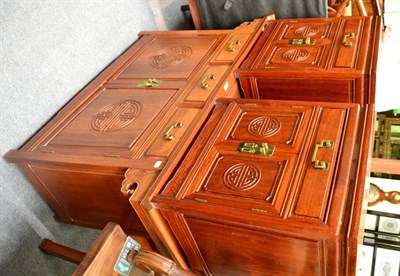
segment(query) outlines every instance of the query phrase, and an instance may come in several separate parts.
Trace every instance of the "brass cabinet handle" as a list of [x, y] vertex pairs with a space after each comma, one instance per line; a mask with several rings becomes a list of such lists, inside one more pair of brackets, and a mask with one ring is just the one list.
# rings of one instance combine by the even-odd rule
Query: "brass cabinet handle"
[[208, 85], [207, 80], [212, 79], [210, 80], [214, 80], [216, 79], [216, 75], [212, 74], [207, 75], [202, 81], [200, 85], [201, 87], [201, 88], [205, 89], [209, 88], [209, 83]]
[[241, 43], [241, 41], [240, 40], [236, 40], [231, 42], [228, 44], [228, 51], [232, 52], [236, 51], [236, 49], [235, 45], [240, 45]]
[[329, 163], [324, 161], [320, 161], [316, 159], [317, 153], [319, 149], [320, 148], [324, 148], [333, 149], [334, 143], [328, 140], [323, 140], [318, 144], [316, 144], [314, 150], [311, 161], [314, 163], [314, 167], [317, 169], [327, 170], [329, 166]]
[[150, 78], [146, 81], [145, 86], [148, 87], [154, 87], [160, 82], [155, 78]]
[[184, 123], [182, 122], [179, 122], [175, 123], [169, 127], [169, 128], [164, 135], [164, 139], [167, 140], [174, 140], [175, 136], [171, 134], [171, 131], [175, 128], [180, 128], [184, 126]]
[[309, 38], [311, 37], [307, 37], [304, 39], [290, 39], [288, 42], [289, 45], [314, 45], [316, 42], [316, 40], [314, 39]]
[[271, 156], [273, 155], [275, 150], [275, 146], [274, 145], [270, 145], [266, 143], [259, 143], [247, 142], [243, 142], [238, 144], [237, 151], [239, 153], [243, 153], [257, 155], [267, 156]]
[[154, 88], [158, 87], [161, 83], [161, 81], [155, 78], [147, 78], [149, 79], [142, 80], [138, 83], [137, 87], [144, 88]]
[[353, 46], [353, 42], [350, 42], [346, 40], [349, 38], [355, 38], [356, 36], [356, 34], [354, 33], [347, 33], [349, 34], [345, 34], [343, 38], [342, 44], [346, 47], [351, 47]]

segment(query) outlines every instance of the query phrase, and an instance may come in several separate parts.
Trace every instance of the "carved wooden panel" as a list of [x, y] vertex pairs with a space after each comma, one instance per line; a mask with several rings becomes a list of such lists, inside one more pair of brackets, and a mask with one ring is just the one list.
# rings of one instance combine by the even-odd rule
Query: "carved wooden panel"
[[[203, 164], [210, 168], [208, 174], [195, 179], [196, 184], [196, 190], [185, 197], [195, 200], [205, 200], [211, 204], [216, 204], [237, 209], [260, 211], [267, 213], [272, 216], [282, 216], [282, 203], [288, 192], [291, 186], [290, 179], [287, 174], [289, 171], [293, 170], [296, 163], [296, 155], [284, 154], [277, 153], [273, 158], [250, 158], [247, 156], [240, 156], [232, 154], [228, 155], [218, 155], [213, 158], [213, 164]], [[199, 182], [201, 177], [204, 181]]]
[[50, 150], [57, 153], [76, 154], [85, 151], [100, 155], [113, 154], [120, 156], [129, 156], [131, 148], [158, 115], [160, 111], [168, 102], [174, 94], [175, 90], [166, 90], [161, 93], [158, 91], [148, 90], [143, 93], [143, 90], [125, 89], [102, 89], [93, 97], [83, 103], [80, 108], [64, 119], [63, 123], [57, 128], [37, 150]]
[[227, 137], [227, 141], [251, 141], [266, 142], [275, 145], [277, 151], [296, 152], [298, 151], [304, 136], [304, 130], [309, 126], [312, 113], [314, 112], [312, 107], [295, 106], [291, 107], [284, 107], [278, 112], [272, 108], [263, 110], [261, 106], [240, 105], [240, 113], [237, 117], [236, 123], [232, 126], [230, 126], [229, 135]]
[[141, 78], [145, 79], [149, 78], [166, 79], [164, 78], [184, 79], [188, 79], [190, 75], [194, 73], [195, 69], [202, 61], [208, 57], [220, 38], [217, 36], [195, 36], [191, 37], [189, 36], [179, 39], [173, 36], [160, 36], [155, 38], [141, 51], [140, 56], [136, 55], [129, 59], [113, 78], [114, 81], [126, 79], [134, 79]]
[[334, 38], [334, 33], [337, 27], [337, 22], [329, 21], [323, 22], [319, 21], [311, 22], [308, 25], [301, 21], [293, 20], [283, 22], [279, 28], [279, 30], [274, 36], [272, 43], [270, 44], [264, 49], [259, 68], [268, 69], [269, 67], [274, 68], [282, 68], [284, 70], [288, 70], [294, 66], [301, 67], [317, 67], [324, 68], [326, 65], [328, 52], [333, 48], [332, 41]]

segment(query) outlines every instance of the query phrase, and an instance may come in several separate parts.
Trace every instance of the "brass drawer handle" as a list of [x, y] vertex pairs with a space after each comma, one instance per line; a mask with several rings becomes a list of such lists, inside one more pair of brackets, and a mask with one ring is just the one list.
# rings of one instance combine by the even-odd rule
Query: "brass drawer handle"
[[182, 122], [179, 122], [175, 123], [169, 127], [169, 128], [164, 135], [164, 139], [169, 141], [174, 140], [175, 136], [171, 134], [171, 131], [175, 128], [180, 128], [184, 126], [184, 123]]
[[320, 161], [316, 159], [317, 153], [319, 149], [320, 148], [324, 148], [333, 149], [334, 143], [328, 140], [322, 140], [320, 143], [315, 145], [314, 151], [312, 156], [312, 160], [311, 160], [314, 164], [314, 168], [318, 169], [327, 170], [329, 166], [329, 163], [324, 161]]
[[207, 80], [212, 79], [210, 80], [214, 80], [216, 79], [216, 75], [212, 74], [207, 75], [202, 81], [200, 85], [202, 87], [200, 88], [207, 89], [209, 88], [209, 83], [208, 85]]
[[309, 38], [311, 37], [307, 37], [304, 39], [290, 39], [288, 42], [289, 45], [314, 45], [316, 42], [316, 40]]
[[137, 87], [144, 88], [154, 88], [158, 87], [161, 83], [161, 81], [155, 78], [147, 78], [149, 79], [142, 80], [138, 83]]
[[241, 43], [241, 41], [240, 40], [236, 40], [231, 42], [228, 44], [228, 51], [233, 52], [237, 50], [235, 46], [236, 45], [240, 45]]
[[275, 150], [275, 146], [273, 145], [269, 145], [266, 143], [261, 143], [243, 142], [244, 143], [239, 143], [237, 150], [237, 152], [242, 153], [252, 154], [255, 155], [272, 156]]
[[354, 33], [347, 33], [349, 34], [345, 34], [343, 38], [342, 44], [346, 47], [353, 47], [353, 42], [350, 42], [346, 40], [349, 38], [355, 38], [356, 36], [356, 34]]

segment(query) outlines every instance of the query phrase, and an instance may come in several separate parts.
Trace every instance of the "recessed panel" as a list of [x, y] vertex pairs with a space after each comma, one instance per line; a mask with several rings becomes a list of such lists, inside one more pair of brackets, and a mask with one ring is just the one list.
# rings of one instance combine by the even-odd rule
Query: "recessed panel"
[[300, 22], [296, 20], [286, 20], [281, 28], [282, 28], [281, 39], [303, 38], [308, 37], [315, 39], [327, 38], [330, 34], [331, 30], [335, 25], [335, 20], [329, 20], [323, 21], [319, 20], [315, 20], [304, 21]]
[[319, 66], [321, 57], [324, 51], [326, 51], [326, 46], [315, 47], [309, 46], [302, 46], [280, 45], [275, 45], [272, 50], [269, 58], [264, 62], [264, 66], [275, 65], [282, 65], [289, 66], [287, 65], [296, 66], [302, 66], [306, 65], [311, 66]]
[[[313, 240], [296, 237], [281, 233], [261, 232], [199, 220], [193, 218], [187, 217], [186, 222], [190, 231], [190, 236], [195, 240], [202, 257], [203, 257], [213, 275], [324, 275], [327, 269], [326, 265], [324, 244], [318, 240]], [[335, 262], [331, 266], [339, 266]], [[331, 270], [335, 269], [330, 267]]]
[[293, 155], [286, 155], [278, 154], [273, 157], [256, 157], [246, 154], [241, 155], [221, 155], [214, 159], [214, 161], [209, 167], [207, 175], [196, 175], [196, 181], [204, 180], [198, 187], [196, 191], [188, 197], [193, 198], [199, 197], [206, 198], [210, 202], [241, 209], [253, 210], [263, 210], [270, 215], [280, 215], [283, 201], [291, 185], [289, 176], [285, 172], [290, 171], [294, 166], [297, 156]]
[[279, 147], [279, 150], [288, 150], [293, 151], [292, 147], [297, 148], [299, 145], [295, 146], [295, 142], [304, 135], [304, 130], [310, 122], [312, 109], [311, 108], [300, 110], [292, 109], [288, 112], [284, 112], [288, 110], [282, 110], [278, 112], [274, 110], [268, 110], [266, 109], [262, 111], [256, 110], [250, 111], [244, 110], [234, 126], [228, 140], [232, 139], [244, 142], [251, 142], [270, 143], [270, 145]]
[[68, 117], [60, 127], [54, 131], [49, 140], [45, 142], [44, 147], [48, 150], [70, 154], [87, 152], [93, 154], [102, 154], [113, 152], [113, 149], [122, 149], [127, 152], [142, 134], [150, 125], [175, 92], [176, 91], [170, 90], [159, 91], [147, 90], [144, 94], [143, 90], [123, 89], [104, 89], [98, 93], [96, 97], [90, 101], [88, 101], [78, 110]]
[[113, 79], [145, 78], [143, 79], [152, 78], [163, 79], [163, 78], [186, 79], [192, 74], [194, 70], [207, 55], [217, 41], [219, 37], [195, 37], [191, 38], [185, 37], [170, 37], [155, 38], [143, 51], [140, 55], [132, 58], [118, 75]]

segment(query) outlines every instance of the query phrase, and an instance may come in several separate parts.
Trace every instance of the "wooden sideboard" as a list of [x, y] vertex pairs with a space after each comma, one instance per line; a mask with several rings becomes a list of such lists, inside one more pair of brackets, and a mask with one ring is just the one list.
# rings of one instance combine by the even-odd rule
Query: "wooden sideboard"
[[[48, 123], [18, 150], [11, 150], [3, 157], [8, 161], [16, 163], [47, 203], [55, 212], [55, 217], [58, 221], [102, 229], [110, 221], [120, 224], [126, 232], [151, 236], [161, 252], [170, 257], [174, 245], [167, 245], [169, 240], [161, 240], [146, 213], [151, 211], [143, 207], [154, 192], [161, 188], [164, 179], [172, 173], [211, 111], [216, 97], [239, 97], [239, 89], [233, 73], [248, 53], [259, 36], [267, 19], [258, 19], [252, 22], [245, 23], [234, 30], [141, 32], [138, 41], [104, 70], [51, 119]], [[167, 233], [161, 236], [166, 239]]]
[[[102, 229], [108, 222], [118, 223], [126, 232], [151, 237], [161, 254], [173, 259], [184, 268], [188, 267], [207, 274], [223, 275], [249, 271], [263, 274], [266, 268], [277, 275], [286, 271], [306, 272], [332, 275], [355, 271], [357, 264], [357, 250], [363, 213], [364, 185], [370, 154], [372, 135], [375, 71], [379, 46], [379, 18], [365, 17], [350, 19], [255, 20], [232, 30], [141, 32], [137, 42], [104, 70], [55, 115], [50, 121], [19, 149], [9, 151], [4, 157], [7, 161], [16, 163], [54, 212], [57, 221]], [[315, 41], [312, 45], [287, 45], [289, 39], [297, 39], [313, 32]], [[253, 99], [240, 99], [237, 75], [246, 97], [279, 99], [288, 101], [261, 101]], [[313, 60], [292, 60], [303, 56], [301, 49], [309, 50]], [[273, 148], [271, 156], [251, 155], [251, 151], [268, 152]], [[357, 31], [356, 37], [340, 37], [344, 32]], [[343, 42], [354, 42], [353, 47], [342, 48]], [[259, 171], [263, 176], [257, 183], [253, 182]], [[322, 160], [329, 164], [326, 170], [321, 168]], [[225, 177], [232, 180], [229, 187], [225, 182]], [[228, 167], [232, 169], [233, 176], [228, 176]], [[237, 153], [239, 141], [243, 152]], [[310, 102], [291, 102], [295, 99]]]
[[236, 72], [246, 98], [263, 99], [320, 101], [358, 103], [362, 105], [375, 102], [376, 75], [380, 45], [382, 25], [380, 16], [366, 16], [364, 17], [352, 17], [297, 19], [268, 21], [265, 31], [246, 60]]
[[164, 189], [153, 198], [154, 205], [160, 208], [188, 258], [191, 268], [208, 275], [355, 275], [357, 267], [357, 246], [362, 240], [362, 218], [366, 208], [364, 199], [366, 192], [365, 182], [373, 137], [374, 109], [370, 104], [364, 110], [357, 104], [235, 99], [220, 100], [212, 115], [177, 171]]

